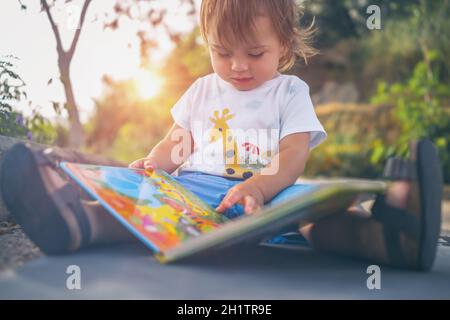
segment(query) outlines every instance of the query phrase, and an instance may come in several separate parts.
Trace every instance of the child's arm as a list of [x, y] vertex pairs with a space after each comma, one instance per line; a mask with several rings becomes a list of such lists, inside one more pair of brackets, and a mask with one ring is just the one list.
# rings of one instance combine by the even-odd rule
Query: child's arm
[[177, 169], [189, 156], [192, 152], [194, 148], [194, 142], [191, 133], [175, 123], [166, 135], [151, 151], [145, 158], [139, 159], [131, 163], [128, 167], [135, 168], [146, 168], [150, 167], [154, 169], [159, 168], [169, 173], [171, 173]]
[[[309, 154], [309, 132], [304, 133], [299, 133], [291, 134], [283, 138], [280, 142], [280, 150], [278, 154], [273, 157], [271, 163], [259, 173], [230, 189], [222, 201], [216, 209], [217, 211], [222, 212], [231, 207], [237, 203], [243, 204], [245, 213], [250, 213], [260, 208], [282, 190], [287, 187], [295, 183], [298, 177], [303, 173]], [[278, 160], [278, 168], [275, 167]]]

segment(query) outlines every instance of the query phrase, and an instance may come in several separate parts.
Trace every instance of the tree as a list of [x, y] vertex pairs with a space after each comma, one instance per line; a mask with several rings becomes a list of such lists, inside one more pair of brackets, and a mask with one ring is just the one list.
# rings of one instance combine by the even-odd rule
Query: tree
[[[78, 24], [70, 46], [68, 50], [64, 49], [62, 44], [60, 30], [54, 19], [51, 8], [55, 6], [57, 0], [41, 0], [41, 9], [47, 16], [56, 41], [56, 48], [58, 56], [58, 66], [60, 74], [60, 79], [64, 88], [66, 99], [65, 107], [68, 111], [70, 128], [68, 142], [71, 147], [78, 148], [85, 144], [85, 135], [83, 127], [80, 121], [79, 110], [75, 98], [70, 73], [71, 64], [84, 23], [91, 0], [84, 0], [83, 3]], [[141, 41], [141, 55], [144, 59], [148, 54], [149, 49], [154, 47], [154, 41], [148, 35], [148, 31], [153, 27], [162, 23], [166, 12], [165, 10], [160, 10], [141, 4], [153, 2], [155, 0], [142, 0], [140, 1], [117, 1], [114, 9], [117, 16], [110, 21], [105, 21], [104, 25], [113, 29], [119, 27], [119, 16], [126, 16], [132, 19], [131, 9], [136, 7], [138, 14], [138, 19], [148, 22], [147, 29], [137, 31], [137, 35]], [[193, 16], [195, 12], [195, 6], [193, 0], [179, 0], [183, 3], [187, 3], [192, 8], [187, 12]], [[163, 24], [173, 41], [177, 41], [180, 36], [176, 33], [172, 33], [167, 25]], [[22, 9], [27, 9], [26, 5], [20, 0], [18, 0]], [[65, 0], [64, 5], [73, 1], [71, 0]]]
[[[151, 36], [151, 32], [157, 27], [162, 27], [173, 43], [178, 44], [182, 40], [183, 33], [173, 31], [167, 23], [166, 17], [167, 17], [168, 12], [165, 8], [152, 7], [150, 3], [161, 3], [164, 1], [150, 0], [142, 0], [138, 1], [130, 0], [121, 0], [123, 1], [118, 1], [114, 7], [115, 14], [110, 21], [105, 21], [105, 26], [114, 30], [120, 27], [120, 18], [126, 17], [128, 19], [140, 22], [140, 26], [136, 33], [140, 42], [141, 65], [144, 67], [148, 67], [151, 50], [155, 49], [159, 45]], [[194, 0], [178, 0], [179, 4], [179, 9], [185, 5], [185, 10], [184, 14], [195, 22], [195, 14], [196, 12]]]
[[[82, 29], [88, 8], [92, 0], [85, 0], [83, 3], [78, 25], [71, 43], [68, 50], [64, 49], [61, 37], [60, 29], [56, 23], [50, 9], [55, 6], [56, 0], [51, 1], [45, 0], [40, 0], [41, 12], [45, 12], [48, 18], [56, 43], [56, 47], [58, 59], [58, 67], [60, 74], [60, 79], [63, 85], [66, 99], [65, 107], [69, 116], [70, 132], [68, 142], [71, 147], [78, 148], [84, 144], [85, 136], [82, 124], [81, 125], [78, 107], [75, 98], [70, 73], [71, 64]], [[26, 5], [20, 0], [18, 0], [23, 10], [27, 9]], [[65, 3], [71, 2], [71, 0], [65, 0]]]
[[86, 127], [88, 132], [87, 145], [91, 153], [101, 153], [122, 161], [128, 162], [144, 155], [167, 133], [167, 128], [173, 123], [169, 110], [190, 85], [199, 77], [211, 72], [208, 49], [198, 41], [200, 36], [199, 29], [195, 28], [191, 33], [181, 37], [173, 51], [167, 57], [158, 73], [164, 75], [165, 81], [158, 95], [148, 100], [142, 100], [137, 92], [132, 80], [122, 81], [114, 81], [108, 77], [104, 77], [105, 90], [102, 97], [95, 100], [95, 113], [89, 120]]
[[68, 111], [70, 127], [69, 146], [77, 148], [85, 144], [84, 143], [85, 137], [83, 128], [81, 124], [78, 109], [74, 95], [72, 82], [70, 76], [70, 68], [71, 64], [81, 32], [85, 19], [88, 8], [92, 0], [85, 0], [82, 7], [79, 25], [75, 32], [74, 36], [69, 49], [65, 50], [63, 47], [59, 29], [55, 22], [51, 13], [49, 3], [45, 0], [41, 0], [41, 5], [46, 14], [51, 25], [52, 30], [56, 40], [56, 46], [58, 57], [58, 66], [60, 74], [60, 79], [64, 88], [66, 99], [66, 110]]

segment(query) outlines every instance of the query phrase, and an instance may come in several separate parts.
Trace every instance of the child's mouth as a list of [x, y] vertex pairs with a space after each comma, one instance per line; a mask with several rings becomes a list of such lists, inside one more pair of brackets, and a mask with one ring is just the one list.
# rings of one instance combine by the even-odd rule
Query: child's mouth
[[245, 84], [249, 82], [254, 78], [251, 77], [247, 77], [243, 78], [231, 78], [232, 81], [237, 84]]

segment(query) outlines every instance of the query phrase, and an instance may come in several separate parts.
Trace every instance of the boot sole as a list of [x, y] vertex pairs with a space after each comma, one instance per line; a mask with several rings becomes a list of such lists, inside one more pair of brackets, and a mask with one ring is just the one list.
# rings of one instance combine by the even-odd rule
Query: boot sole
[[59, 254], [67, 252], [70, 244], [70, 232], [67, 224], [62, 215], [63, 210], [47, 190], [45, 183], [40, 173], [39, 166], [32, 152], [22, 143], [18, 143], [9, 149], [4, 156], [2, 167], [2, 183], [1, 188], [3, 198], [8, 209], [17, 223], [21, 225], [26, 235], [44, 252], [48, 254]]

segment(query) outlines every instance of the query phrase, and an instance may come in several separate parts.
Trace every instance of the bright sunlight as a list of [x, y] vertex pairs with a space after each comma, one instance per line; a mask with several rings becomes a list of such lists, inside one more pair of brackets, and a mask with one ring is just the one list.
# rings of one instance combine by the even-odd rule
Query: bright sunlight
[[147, 71], [140, 71], [137, 76], [135, 82], [136, 80], [136, 85], [139, 96], [143, 99], [146, 100], [150, 99], [156, 96], [160, 92], [163, 82], [161, 78], [154, 73]]

